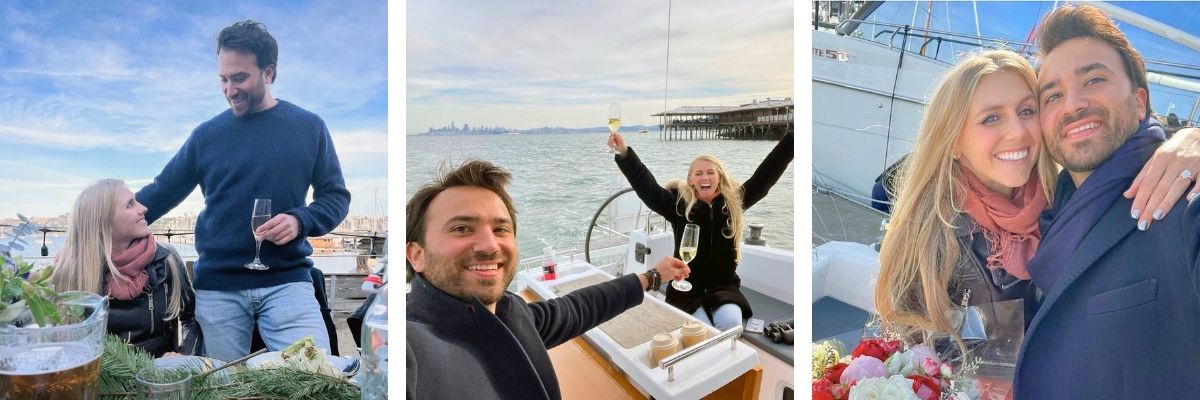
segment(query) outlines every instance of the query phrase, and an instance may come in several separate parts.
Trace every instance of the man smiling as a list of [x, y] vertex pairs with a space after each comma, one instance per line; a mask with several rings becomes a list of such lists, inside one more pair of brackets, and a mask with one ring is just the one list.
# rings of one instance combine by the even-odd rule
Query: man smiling
[[[350, 198], [329, 130], [320, 116], [271, 95], [270, 86], [277, 78], [278, 45], [262, 23], [248, 20], [234, 23], [218, 32], [216, 47], [217, 71], [223, 96], [231, 107], [198, 126], [153, 182], [137, 192], [137, 199], [147, 207], [146, 219], [151, 223], [178, 205], [199, 185], [206, 206], [197, 219], [195, 233], [199, 257], [195, 265], [196, 318], [200, 322], [209, 356], [228, 361], [248, 354], [255, 322], [268, 349], [279, 350], [306, 336], [312, 336], [318, 347], [329, 350], [329, 340], [311, 282], [312, 248], [305, 237], [323, 235], [333, 230], [347, 215]], [[255, 232], [249, 230], [252, 206], [258, 198], [272, 200], [272, 217]], [[249, 269], [244, 265], [256, 257], [255, 235], [262, 239], [261, 258], [268, 270]], [[304, 203], [311, 187], [313, 202]]]
[[418, 189], [406, 205], [406, 258], [414, 274], [407, 299], [406, 386], [408, 399], [560, 399], [561, 395], [547, 349], [564, 343], [642, 302], [644, 290], [655, 290], [666, 280], [686, 277], [690, 270], [684, 262], [667, 256], [646, 274], [630, 274], [544, 302], [526, 303], [519, 297], [506, 291], [516, 272], [516, 212], [505, 188], [512, 175], [486, 161], [470, 161]]
[[[1056, 187], [1053, 206], [1041, 218], [1042, 242], [1028, 268], [1034, 282], [1046, 295], [1028, 329], [1016, 367], [1015, 399], [1044, 399], [1200, 398], [1200, 387], [1194, 381], [1200, 374], [1200, 286], [1197, 275], [1197, 256], [1200, 251], [1200, 204], [1179, 201], [1172, 209], [1152, 211], [1156, 229], [1141, 233], [1129, 221], [1132, 201], [1120, 195], [1164, 139], [1162, 128], [1149, 114], [1149, 93], [1142, 58], [1104, 12], [1089, 6], [1067, 6], [1047, 15], [1039, 36], [1041, 62], [1038, 69], [1040, 117], [1046, 148], [1054, 160], [1065, 167]], [[1180, 188], [1192, 184], [1192, 174], [1186, 170], [1176, 180]], [[1145, 221], [1136, 227], [1146, 230]]]

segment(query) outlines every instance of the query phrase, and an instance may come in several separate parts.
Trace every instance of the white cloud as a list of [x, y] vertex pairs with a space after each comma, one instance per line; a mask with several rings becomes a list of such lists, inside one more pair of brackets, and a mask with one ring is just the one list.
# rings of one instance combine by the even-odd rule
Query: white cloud
[[[407, 62], [408, 132], [418, 132], [454, 121], [522, 128], [559, 125], [576, 127], [601, 125], [598, 117], [583, 110], [602, 107], [615, 99], [636, 106], [628, 108], [635, 124], [654, 123], [649, 115], [662, 109], [664, 70], [667, 59], [667, 12], [665, 4], [632, 1], [612, 3], [538, 3], [502, 4], [482, 3], [465, 8], [453, 2], [416, 2], [408, 4]], [[792, 2], [763, 0], [747, 3], [700, 1], [676, 4], [671, 11], [669, 108], [690, 104], [738, 104], [755, 98], [792, 96], [793, 80]], [[706, 103], [735, 97], [734, 102]]]

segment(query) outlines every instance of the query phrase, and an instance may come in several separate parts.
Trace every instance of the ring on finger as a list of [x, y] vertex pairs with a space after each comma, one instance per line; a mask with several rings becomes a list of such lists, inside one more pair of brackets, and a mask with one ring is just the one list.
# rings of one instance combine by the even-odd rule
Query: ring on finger
[[1179, 177], [1184, 179], [1193, 180], [1193, 175], [1191, 171], [1187, 169], [1185, 169], [1180, 172]]

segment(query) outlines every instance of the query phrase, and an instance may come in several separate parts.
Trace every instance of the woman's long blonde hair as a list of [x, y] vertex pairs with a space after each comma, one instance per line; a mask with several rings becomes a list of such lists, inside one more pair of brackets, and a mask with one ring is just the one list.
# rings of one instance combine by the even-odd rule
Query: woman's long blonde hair
[[[740, 184], [728, 174], [720, 160], [714, 156], [707, 154], [700, 154], [689, 164], [688, 177], [692, 174], [695, 163], [699, 161], [706, 161], [713, 164], [719, 176], [719, 180], [717, 188], [720, 195], [724, 196], [725, 204], [724, 209], [730, 214], [726, 222], [726, 228], [722, 230], [722, 237], [734, 239], [735, 261], [740, 261], [740, 246], [744, 230], [742, 223], [743, 210], [742, 203], [742, 194]], [[690, 213], [697, 200], [694, 189], [685, 180], [674, 179], [667, 182], [667, 189], [675, 188], [679, 193], [678, 203], [685, 204], [684, 216], [690, 222]]]
[[[995, 50], [970, 56], [953, 67], [936, 88], [925, 112], [913, 151], [897, 177], [898, 194], [880, 251], [880, 268], [875, 294], [876, 308], [886, 327], [906, 337], [937, 333], [950, 335], [957, 340], [957, 334], [946, 313], [955, 307], [948, 290], [963, 256], [953, 223], [961, 212], [962, 195], [959, 183], [961, 166], [952, 159], [954, 148], [967, 119], [968, 107], [983, 76], [1003, 72], [1016, 72], [1037, 94], [1037, 79], [1029, 62], [1013, 51]], [[1045, 195], [1050, 199], [1057, 167], [1043, 149], [1038, 156], [1035, 172], [1041, 180]]]
[[[103, 179], [84, 189], [75, 201], [64, 245], [55, 260], [52, 281], [57, 291], [79, 290], [102, 295], [107, 295], [104, 285], [105, 273], [111, 279], [130, 280], [117, 270], [111, 258], [113, 246], [112, 237], [112, 219], [117, 206], [116, 197], [118, 189], [125, 187], [124, 181], [113, 179]], [[181, 299], [181, 284], [174, 254], [168, 256], [168, 273], [171, 277], [171, 288], [165, 321], [178, 317]]]

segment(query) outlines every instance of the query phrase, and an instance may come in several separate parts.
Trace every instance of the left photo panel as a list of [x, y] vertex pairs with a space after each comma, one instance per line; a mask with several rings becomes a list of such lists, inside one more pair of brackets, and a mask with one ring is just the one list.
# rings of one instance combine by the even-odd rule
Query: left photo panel
[[387, 391], [386, 243], [388, 236], [388, 26], [386, 2], [299, 1], [285, 6], [224, 1], [198, 4], [149, 4], [121, 1], [90, 4], [6, 3], [0, 5], [0, 194], [0, 398], [94, 399], [99, 398], [211, 398], [290, 396], [300, 391], [324, 398], [377, 398]]

